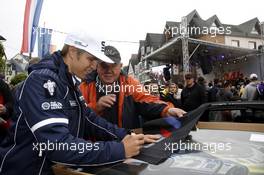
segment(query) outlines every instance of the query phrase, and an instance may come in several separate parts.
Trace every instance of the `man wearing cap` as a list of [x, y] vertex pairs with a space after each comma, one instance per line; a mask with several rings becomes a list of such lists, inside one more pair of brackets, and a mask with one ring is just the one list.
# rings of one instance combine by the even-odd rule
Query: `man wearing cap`
[[181, 103], [184, 110], [189, 111], [193, 110], [200, 106], [202, 104], [206, 102], [206, 97], [204, 88], [202, 88], [197, 82], [196, 84], [195, 78], [193, 74], [186, 74], [185, 77], [185, 81], [186, 85], [183, 89], [181, 93]]
[[120, 55], [117, 49], [112, 46], [105, 46], [105, 55], [112, 59], [114, 63], [101, 62], [97, 66], [97, 72], [93, 72], [86, 80], [85, 82], [81, 84], [80, 88], [89, 107], [90, 107], [98, 114], [109, 121], [121, 127], [130, 129], [139, 128], [141, 123], [139, 116], [140, 115], [146, 120], [150, 120], [162, 117], [173, 116], [182, 117], [185, 112], [179, 108], [175, 108], [171, 103], [167, 103], [158, 99], [160, 98], [152, 95], [151, 95], [144, 90], [137, 80], [127, 75], [121, 71], [122, 64]]
[[243, 99], [241, 100], [246, 100], [250, 101], [255, 100], [256, 96], [257, 87], [258, 81], [258, 76], [254, 73], [253, 72], [250, 76], [250, 82], [249, 84], [245, 86], [244, 92], [241, 97]]
[[[22, 85], [18, 87], [15, 93], [15, 101], [13, 121], [14, 123], [10, 130], [10, 136], [5, 139], [0, 146], [0, 175], [35, 174], [52, 174], [52, 164], [56, 163], [73, 166], [94, 166], [117, 162], [133, 156], [139, 154], [139, 150], [144, 141], [144, 134], [128, 135], [127, 130], [118, 128], [95, 114], [86, 104], [78, 88], [78, 78], [82, 79], [96, 67], [97, 59], [106, 62], [111, 62], [113, 61], [103, 54], [101, 44], [91, 39], [84, 34], [80, 33], [74, 33], [68, 35], [62, 50], [54, 53], [49, 57], [42, 60], [28, 68], [29, 75]], [[154, 140], [147, 140], [150, 142]]]

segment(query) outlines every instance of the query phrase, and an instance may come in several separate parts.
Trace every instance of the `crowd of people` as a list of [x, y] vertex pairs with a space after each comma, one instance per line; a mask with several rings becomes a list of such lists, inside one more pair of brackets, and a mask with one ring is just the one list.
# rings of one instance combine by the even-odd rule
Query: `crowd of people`
[[[196, 82], [196, 77], [192, 74], [185, 74], [185, 86], [171, 82], [162, 92], [159, 87], [157, 91], [153, 91], [154, 82], [148, 83], [150, 89], [145, 89], [139, 82], [122, 71], [122, 65], [119, 51], [113, 46], [104, 46], [100, 41], [96, 41], [83, 33], [70, 33], [66, 38], [62, 50], [55, 52], [46, 58], [34, 63], [28, 67], [28, 75], [25, 80], [17, 84], [11, 91], [6, 83], [1, 80], [0, 107], [0, 132], [0, 174], [6, 174], [10, 175], [22, 172], [26, 174], [52, 174], [52, 164], [57, 163], [78, 166], [91, 166], [102, 165], [117, 162], [138, 155], [144, 143], [153, 143], [160, 137], [156, 135], [133, 134], [133, 129], [141, 127], [143, 121], [167, 117], [184, 117], [186, 112], [193, 110], [207, 102], [236, 100], [240, 99], [247, 100], [263, 99], [263, 83], [259, 82], [256, 74], [251, 75], [249, 81], [242, 79], [237, 82], [221, 81], [215, 79], [213, 83], [206, 84], [205, 78], [199, 77]], [[46, 144], [56, 145], [62, 143], [66, 145], [91, 145], [86, 149], [81, 153], [77, 150], [53, 149], [49, 150]], [[21, 162], [15, 168], [11, 168], [17, 161]]]
[[[216, 78], [212, 81], [207, 82], [203, 77], [198, 77], [197, 80], [193, 74], [185, 74], [185, 87], [181, 84], [177, 84], [176, 82], [172, 82], [168, 83], [166, 87], [158, 93], [154, 93], [162, 99], [162, 100], [170, 102], [179, 107], [187, 111], [190, 111], [196, 108], [202, 104], [208, 102], [238, 101], [264, 100], [264, 85], [263, 81], [258, 80], [258, 76], [254, 72], [248, 77], [241, 77], [236, 80], [220, 80]], [[157, 82], [155, 85], [158, 86]]]

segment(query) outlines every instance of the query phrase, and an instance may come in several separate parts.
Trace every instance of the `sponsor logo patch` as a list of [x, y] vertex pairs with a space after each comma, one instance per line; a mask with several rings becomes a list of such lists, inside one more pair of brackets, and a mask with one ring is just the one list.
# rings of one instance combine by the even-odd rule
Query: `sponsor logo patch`
[[44, 102], [44, 104], [43, 102], [41, 106], [43, 110], [49, 110], [50, 108], [50, 104], [48, 102]]
[[70, 106], [72, 107], [76, 107], [77, 106], [77, 102], [74, 100], [69, 100]]
[[50, 97], [51, 95], [51, 97], [55, 95], [55, 89], [56, 91], [55, 87], [56, 89], [56, 83], [53, 81], [49, 80], [45, 83], [44, 83], [43, 87], [45, 88], [49, 95]]
[[41, 106], [43, 110], [49, 110], [62, 109], [63, 105], [59, 102], [54, 101], [50, 102], [43, 102]]

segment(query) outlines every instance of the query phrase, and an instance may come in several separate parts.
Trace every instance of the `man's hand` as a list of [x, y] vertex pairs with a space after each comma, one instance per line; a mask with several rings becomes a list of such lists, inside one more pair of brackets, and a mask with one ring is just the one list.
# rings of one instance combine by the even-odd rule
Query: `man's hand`
[[104, 109], [108, 107], [109, 109], [113, 104], [114, 106], [114, 104], [116, 100], [116, 95], [114, 94], [108, 94], [110, 95], [103, 96], [99, 99], [96, 105], [96, 109], [98, 113], [99, 111], [99, 113], [103, 111]]
[[161, 136], [159, 135], [144, 135], [144, 143], [153, 143], [157, 141], [159, 139], [160, 139]]
[[0, 114], [5, 114], [6, 112], [6, 107], [2, 104], [0, 104]]
[[142, 134], [131, 134], [133, 135], [128, 135], [124, 137], [122, 141], [124, 145], [125, 150], [125, 154], [126, 158], [130, 158], [134, 156], [139, 154], [140, 150], [140, 149], [144, 143], [144, 135]]
[[169, 109], [167, 113], [167, 116], [184, 117], [183, 116], [186, 112], [183, 110], [179, 108], [169, 108]]

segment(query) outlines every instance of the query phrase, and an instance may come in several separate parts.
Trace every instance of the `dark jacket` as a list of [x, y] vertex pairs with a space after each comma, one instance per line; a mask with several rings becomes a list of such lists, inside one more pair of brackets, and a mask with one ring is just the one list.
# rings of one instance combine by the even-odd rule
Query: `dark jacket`
[[216, 93], [216, 97], [217, 101], [221, 102], [222, 101], [232, 101], [234, 97], [233, 96], [233, 92], [232, 94], [231, 90], [223, 88], [220, 88], [217, 94]]
[[[28, 174], [53, 174], [51, 167], [53, 163], [59, 163], [67, 165], [86, 166], [96, 166], [119, 161], [125, 159], [125, 153], [123, 143], [116, 141], [122, 139], [127, 133], [125, 129], [120, 129], [99, 117], [87, 107], [80, 92], [76, 87], [59, 51], [55, 53], [49, 58], [43, 59], [38, 63], [29, 68], [29, 76], [20, 87], [16, 90], [16, 96], [14, 112], [14, 123], [10, 131], [12, 135], [4, 141], [0, 148], [0, 175], [7, 175]], [[82, 138], [95, 138], [98, 142], [93, 142]], [[111, 140], [106, 142], [103, 140]]]
[[181, 98], [182, 108], [186, 111], [190, 111], [196, 109], [198, 107], [202, 104], [206, 102], [206, 98], [205, 91], [201, 86], [196, 83], [191, 87], [190, 88], [186, 87], [184, 88], [181, 93]]
[[9, 127], [10, 122], [10, 118], [12, 114], [13, 110], [13, 97], [10, 89], [7, 83], [5, 83], [1, 78], [0, 81], [0, 104], [4, 105], [6, 109], [6, 111], [5, 112], [0, 114], [0, 117], [6, 121], [7, 122], [1, 122], [0, 120], [0, 144], [1, 142], [7, 134], [7, 130]]
[[181, 100], [179, 99], [174, 98], [174, 94], [170, 93], [168, 93], [160, 97], [160, 99], [166, 101], [167, 102], [171, 102], [175, 107], [180, 108], [181, 108]]
[[13, 97], [10, 89], [7, 83], [5, 83], [1, 78], [0, 80], [0, 104], [3, 104], [6, 108], [6, 112], [4, 114], [0, 114], [0, 118], [1, 116], [2, 118], [7, 120], [8, 119], [9, 119], [12, 114], [13, 110]]
[[[112, 117], [118, 118], [117, 123], [119, 127], [123, 127], [128, 129], [139, 128], [140, 126], [140, 120], [138, 116], [142, 116], [146, 120], [150, 120], [159, 118], [165, 115], [170, 107], [173, 107], [173, 104], [162, 101], [157, 97], [149, 94], [150, 93], [145, 92], [141, 89], [142, 87], [138, 81], [131, 77], [121, 74], [119, 77], [119, 84], [121, 88], [118, 95], [117, 103], [117, 113], [106, 113], [106, 115], [112, 115]], [[94, 75], [90, 75], [89, 79], [85, 82], [81, 84], [80, 88], [89, 107], [91, 107], [94, 111], [98, 113], [96, 110], [97, 96], [96, 82], [96, 78], [97, 74], [92, 74]]]
[[219, 86], [218, 88], [215, 84], [208, 92], [208, 102], [216, 102], [217, 100], [217, 94], [219, 90]]

